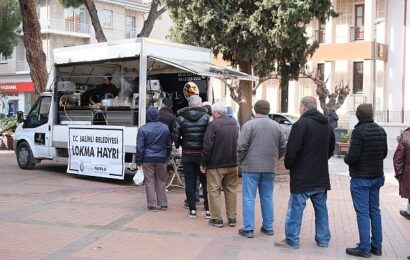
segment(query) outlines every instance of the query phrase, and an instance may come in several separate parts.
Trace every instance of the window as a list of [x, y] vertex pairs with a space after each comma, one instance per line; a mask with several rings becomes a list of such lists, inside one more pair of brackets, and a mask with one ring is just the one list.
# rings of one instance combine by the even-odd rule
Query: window
[[72, 32], [86, 33], [85, 16], [85, 11], [84, 7], [81, 7], [77, 8], [68, 8], [64, 9], [64, 17], [65, 31]]
[[318, 78], [322, 81], [324, 81], [325, 65], [324, 63], [318, 63], [317, 66], [317, 74]]
[[136, 17], [134, 16], [126, 16], [126, 26], [125, 30], [126, 32], [125, 38], [135, 38], [136, 36]]
[[27, 118], [24, 123], [23, 127], [26, 128], [32, 128], [40, 126], [48, 122], [49, 112], [51, 104], [51, 97], [45, 96], [46, 97], [41, 97], [36, 101], [28, 115]]
[[354, 62], [353, 65], [353, 94], [362, 94], [363, 92], [363, 62]]
[[102, 20], [102, 26], [108, 28], [113, 28], [113, 11], [111, 10], [104, 9], [102, 13], [102, 17], [101, 22]]
[[355, 5], [355, 21], [353, 34], [354, 40], [363, 40], [364, 38], [364, 5], [362, 4], [358, 5]]
[[316, 31], [316, 40], [320, 43], [324, 43], [325, 41], [325, 24], [323, 23], [318, 22], [318, 29]]

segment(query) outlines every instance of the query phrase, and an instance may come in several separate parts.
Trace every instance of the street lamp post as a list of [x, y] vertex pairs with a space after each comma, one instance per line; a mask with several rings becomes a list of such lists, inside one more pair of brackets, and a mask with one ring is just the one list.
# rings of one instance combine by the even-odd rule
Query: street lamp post
[[375, 20], [373, 26], [373, 92], [372, 94], [373, 98], [372, 102], [373, 106], [373, 110], [376, 111], [376, 91], [377, 89], [376, 84], [377, 86], [376, 80], [377, 80], [376, 76], [377, 70], [376, 72], [377, 54], [377, 45], [376, 41], [377, 35], [377, 25], [378, 25], [384, 22], [385, 19], [383, 18], [379, 18]]

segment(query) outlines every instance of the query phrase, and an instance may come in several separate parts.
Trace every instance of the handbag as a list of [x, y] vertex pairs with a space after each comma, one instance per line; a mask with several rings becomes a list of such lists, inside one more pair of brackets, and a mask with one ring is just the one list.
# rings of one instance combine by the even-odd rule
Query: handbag
[[133, 180], [136, 185], [142, 185], [144, 181], [144, 175], [143, 170], [138, 169], [136, 173], [133, 178]]

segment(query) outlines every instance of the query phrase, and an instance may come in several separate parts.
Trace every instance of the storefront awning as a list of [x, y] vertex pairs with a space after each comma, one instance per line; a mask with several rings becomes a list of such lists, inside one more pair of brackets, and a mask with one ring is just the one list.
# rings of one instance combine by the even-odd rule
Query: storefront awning
[[161, 57], [149, 56], [149, 58], [153, 59], [186, 71], [199, 75], [213, 77], [221, 79], [234, 79], [250, 81], [257, 81], [258, 79], [257, 77], [225, 67], [206, 62], [193, 61], [165, 58]]

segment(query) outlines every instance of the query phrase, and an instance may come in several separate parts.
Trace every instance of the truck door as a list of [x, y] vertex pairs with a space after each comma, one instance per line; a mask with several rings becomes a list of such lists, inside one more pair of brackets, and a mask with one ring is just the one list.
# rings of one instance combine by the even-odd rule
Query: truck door
[[48, 96], [42, 96], [37, 100], [33, 106], [24, 122], [23, 127], [27, 133], [32, 145], [33, 145], [32, 150], [34, 158], [50, 158], [50, 148], [52, 144], [51, 131], [51, 127], [52, 117], [50, 114], [50, 110], [52, 102], [52, 95]]

